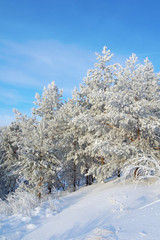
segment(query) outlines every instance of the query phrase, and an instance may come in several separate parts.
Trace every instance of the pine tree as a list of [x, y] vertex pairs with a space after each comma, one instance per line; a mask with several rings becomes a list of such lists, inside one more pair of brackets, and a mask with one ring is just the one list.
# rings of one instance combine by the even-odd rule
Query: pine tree
[[84, 80], [84, 84], [80, 86], [80, 91], [76, 93], [77, 102], [80, 103], [84, 110], [82, 114], [76, 120], [85, 125], [87, 129], [85, 137], [87, 138], [87, 146], [85, 150], [92, 158], [97, 160], [90, 169], [89, 173], [92, 173], [100, 179], [104, 179], [113, 175], [115, 171], [119, 176], [122, 167], [123, 168], [124, 163], [133, 156], [139, 156], [152, 153], [159, 158], [158, 151], [155, 150], [159, 148], [159, 141], [157, 137], [154, 133], [159, 131], [159, 120], [160, 104], [158, 104], [160, 100], [159, 82], [159, 76], [155, 74], [151, 63], [146, 59], [143, 64], [137, 64], [137, 57], [133, 54], [126, 62], [126, 66], [123, 67], [119, 64], [106, 65], [107, 61], [111, 59], [110, 51], [108, 51], [104, 48], [102, 57], [98, 55], [99, 63], [95, 64], [95, 69], [89, 71], [86, 78]]
[[[72, 99], [62, 105], [62, 92], [59, 92], [54, 82], [44, 89], [42, 96], [36, 93], [36, 100], [35, 104], [38, 108], [33, 108], [33, 117], [28, 117], [15, 110], [15, 121], [9, 126], [2, 131], [0, 147], [1, 160], [0, 161], [0, 176], [2, 180], [0, 187], [4, 181], [5, 185], [0, 194], [4, 196], [8, 191], [14, 191], [17, 186], [21, 187], [33, 192], [40, 197], [44, 191], [51, 192], [52, 187], [66, 189], [71, 187], [74, 191], [80, 186], [84, 184], [91, 184], [94, 178], [101, 181], [115, 175], [120, 177], [124, 169], [134, 169], [134, 176], [142, 172], [142, 165], [147, 166], [147, 173], [151, 174], [154, 167], [159, 165], [160, 157], [160, 75], [154, 73], [154, 68], [148, 58], [144, 60], [144, 64], [139, 64], [135, 53], [127, 60], [125, 66], [118, 64], [109, 64], [113, 54], [104, 47], [101, 55], [97, 54], [98, 62], [95, 64], [94, 69], [89, 70], [78, 90], [74, 90]], [[159, 174], [159, 167], [157, 171]]]
[[17, 186], [17, 182], [18, 176], [16, 172], [17, 168], [18, 158], [18, 149], [20, 144], [19, 139], [20, 129], [16, 122], [12, 122], [10, 126], [3, 128], [1, 132], [1, 139], [0, 148], [1, 154], [0, 163], [1, 183], [1, 198], [5, 198], [8, 193], [15, 191], [15, 190]]
[[46, 120], [51, 120], [54, 116], [55, 112], [62, 106], [62, 99], [61, 101], [62, 95], [62, 89], [59, 94], [58, 91], [58, 89], [55, 84], [53, 81], [52, 83], [48, 85], [48, 88], [44, 87], [42, 97], [40, 94], [36, 93], [35, 97], [36, 99], [37, 100], [33, 103], [39, 107], [37, 108], [33, 108], [33, 114], [34, 114], [41, 117]]

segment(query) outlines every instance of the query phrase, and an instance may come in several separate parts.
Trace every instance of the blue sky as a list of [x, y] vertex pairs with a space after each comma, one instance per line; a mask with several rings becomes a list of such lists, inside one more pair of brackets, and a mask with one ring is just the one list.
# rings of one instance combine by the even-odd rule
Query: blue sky
[[95, 52], [100, 52], [105, 44], [113, 52], [115, 61], [122, 61], [135, 52], [141, 61], [148, 56], [150, 60], [153, 64], [156, 72], [160, 72], [160, 16], [159, 12], [160, 8], [160, 0], [55, 0], [0, 0], [0, 126], [9, 124], [14, 119], [14, 115], [11, 109], [16, 108], [23, 113], [30, 114], [36, 92], [42, 93], [43, 86], [47, 86], [50, 82], [55, 81], [58, 88], [64, 90], [64, 99], [71, 97], [72, 90], [81, 83], [86, 74], [88, 69], [92, 68], [96, 59]]

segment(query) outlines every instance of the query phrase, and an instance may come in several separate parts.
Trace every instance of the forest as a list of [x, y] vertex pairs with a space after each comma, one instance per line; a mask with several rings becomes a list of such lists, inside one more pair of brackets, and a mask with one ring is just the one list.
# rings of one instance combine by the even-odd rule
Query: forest
[[139, 63], [136, 55], [134, 54], [126, 60], [124, 66], [119, 63], [112, 63], [112, 53], [105, 46], [101, 54], [96, 53], [97, 59], [94, 68], [88, 71], [78, 89], [74, 89], [71, 100], [63, 101], [63, 93], [53, 82], [43, 89], [43, 94], [36, 93], [34, 105], [31, 116], [24, 115], [14, 108], [15, 119], [9, 126], [1, 128], [0, 133], [0, 199], [5, 200], [9, 194], [18, 191], [34, 194], [36, 197], [40, 198], [57, 190], [66, 190], [75, 191], [82, 186], [86, 185], [90, 185], [94, 182], [105, 181], [110, 178], [117, 177], [129, 177], [134, 179], [138, 179], [150, 177], [160, 178], [160, 74], [154, 72], [154, 68], [151, 62], [146, 58], [143, 63]]

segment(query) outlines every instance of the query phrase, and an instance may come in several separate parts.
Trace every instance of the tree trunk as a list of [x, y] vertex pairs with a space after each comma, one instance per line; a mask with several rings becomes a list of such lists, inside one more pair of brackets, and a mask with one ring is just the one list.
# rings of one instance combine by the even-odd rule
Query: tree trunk
[[49, 181], [48, 183], [48, 194], [51, 194], [52, 189], [52, 185]]
[[104, 165], [105, 161], [104, 163], [104, 157], [101, 157], [101, 165]]
[[117, 170], [117, 176], [120, 177], [121, 177], [121, 171], [119, 170]]
[[41, 197], [41, 190], [43, 179], [42, 177], [39, 178], [38, 187], [38, 196], [40, 200]]
[[76, 164], [74, 162], [73, 171], [73, 191], [76, 191]]
[[88, 171], [88, 167], [86, 163], [86, 186], [90, 185], [89, 184], [89, 180]]
[[92, 174], [88, 175], [88, 171], [89, 169], [87, 163], [86, 165], [86, 175], [87, 173], [86, 178], [86, 186], [91, 185], [92, 185], [93, 181], [93, 177]]

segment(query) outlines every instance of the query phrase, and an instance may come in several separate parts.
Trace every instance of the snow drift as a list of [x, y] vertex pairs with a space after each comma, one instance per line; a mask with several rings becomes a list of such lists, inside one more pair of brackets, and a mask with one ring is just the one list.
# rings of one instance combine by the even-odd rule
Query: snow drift
[[7, 216], [1, 215], [0, 226], [0, 239], [7, 240], [80, 240], [112, 239], [117, 240], [135, 240], [148, 239], [152, 240], [159, 239], [160, 233], [159, 223], [160, 221], [160, 182], [158, 181], [152, 184], [147, 180], [139, 184], [127, 182], [125, 184], [117, 180], [106, 183], [101, 183], [79, 189], [76, 193], [66, 193], [66, 195], [56, 200], [54, 199], [41, 203], [40, 207], [35, 208], [32, 212], [30, 216], [17, 215]]

